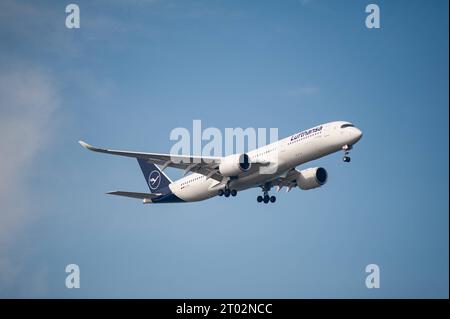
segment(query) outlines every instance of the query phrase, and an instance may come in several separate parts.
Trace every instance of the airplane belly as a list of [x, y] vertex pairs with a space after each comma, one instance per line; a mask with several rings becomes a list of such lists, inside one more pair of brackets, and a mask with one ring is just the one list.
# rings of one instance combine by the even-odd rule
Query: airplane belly
[[176, 185], [172, 190], [175, 194], [177, 196], [184, 201], [189, 202], [199, 201], [207, 199], [212, 197], [216, 195], [216, 192], [210, 192], [209, 187], [210, 183], [204, 182], [188, 185], [182, 188], [180, 185]]
[[280, 174], [277, 170], [277, 172], [273, 174], [260, 174], [256, 173], [239, 179], [231, 183], [231, 188], [238, 190], [238, 191], [243, 190], [257, 186], [265, 183], [266, 181], [271, 179], [279, 175]]

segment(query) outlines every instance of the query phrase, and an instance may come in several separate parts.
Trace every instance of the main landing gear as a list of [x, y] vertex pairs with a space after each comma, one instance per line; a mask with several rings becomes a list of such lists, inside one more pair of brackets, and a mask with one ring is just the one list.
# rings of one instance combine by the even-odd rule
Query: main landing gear
[[343, 161], [348, 163], [352, 160], [351, 159], [348, 155], [349, 154], [351, 149], [352, 149], [352, 146], [350, 145], [344, 145], [342, 148], [342, 149], [344, 152]]
[[276, 201], [276, 197], [274, 196], [269, 196], [268, 191], [271, 189], [268, 187], [262, 187], [263, 191], [263, 196], [259, 195], [258, 197], [257, 195], [257, 202], [259, 203], [263, 202], [266, 204], [270, 202], [273, 203]]
[[218, 192], [218, 195], [221, 196], [229, 197], [230, 195], [234, 197], [237, 195], [237, 191], [234, 189], [229, 190], [231, 189], [227, 185], [224, 190], [220, 189]]
[[274, 196], [270, 196], [267, 194], [263, 195], [265, 196], [258, 195], [260, 196], [257, 196], [257, 202], [263, 202], [267, 204], [270, 200], [270, 202], [273, 203], [276, 201], [276, 197]]

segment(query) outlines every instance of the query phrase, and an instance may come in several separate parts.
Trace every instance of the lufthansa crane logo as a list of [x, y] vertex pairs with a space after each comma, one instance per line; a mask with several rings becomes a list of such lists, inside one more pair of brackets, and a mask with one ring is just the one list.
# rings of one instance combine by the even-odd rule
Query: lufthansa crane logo
[[148, 180], [148, 182], [150, 189], [154, 190], [158, 188], [160, 184], [161, 179], [161, 175], [159, 171], [157, 170], [153, 170], [150, 174]]

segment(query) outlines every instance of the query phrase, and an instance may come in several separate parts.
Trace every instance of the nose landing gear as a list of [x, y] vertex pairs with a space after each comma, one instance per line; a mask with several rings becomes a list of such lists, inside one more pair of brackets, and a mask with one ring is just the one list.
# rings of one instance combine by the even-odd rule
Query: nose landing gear
[[351, 160], [352, 159], [348, 156], [352, 147], [351, 145], [344, 145], [342, 148], [342, 149], [344, 152], [343, 161], [349, 163]]

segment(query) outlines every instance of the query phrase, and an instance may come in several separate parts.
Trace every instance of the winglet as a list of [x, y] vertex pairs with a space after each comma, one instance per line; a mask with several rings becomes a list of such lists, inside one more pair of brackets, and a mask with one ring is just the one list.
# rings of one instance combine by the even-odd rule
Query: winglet
[[108, 151], [106, 150], [92, 146], [93, 145], [88, 144], [85, 142], [81, 140], [79, 140], [78, 143], [83, 147], [89, 150], [97, 152], [103, 152]]
[[87, 149], [91, 148], [92, 146], [81, 140], [79, 140], [78, 143], [83, 147]]

